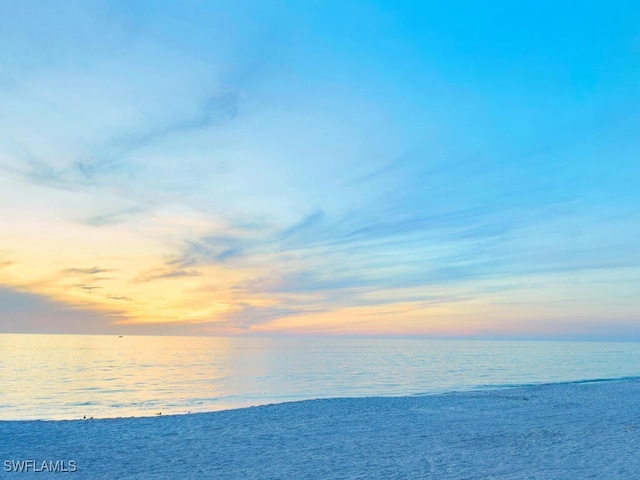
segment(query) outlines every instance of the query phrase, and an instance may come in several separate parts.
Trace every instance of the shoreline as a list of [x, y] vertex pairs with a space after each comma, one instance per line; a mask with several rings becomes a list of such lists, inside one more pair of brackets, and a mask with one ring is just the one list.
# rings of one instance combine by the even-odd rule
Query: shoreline
[[[436, 479], [491, 478], [500, 479], [633, 478], [640, 469], [640, 378], [516, 387], [400, 397], [373, 397], [309, 400], [211, 412], [161, 416], [55, 421], [0, 421], [0, 460], [75, 461], [74, 478], [108, 479], [195, 478], [243, 479], [248, 478], [431, 478]], [[59, 478], [60, 473], [41, 472], [39, 478]], [[0, 471], [0, 479], [10, 477], [14, 472]]]
[[516, 384], [493, 384], [441, 391], [418, 393], [403, 395], [386, 395], [309, 398], [279, 401], [210, 410], [167, 413], [138, 415], [98, 417], [94, 416], [83, 418], [61, 418], [5, 419], [0, 419], [0, 423], [23, 422], [72, 422], [81, 421], [145, 419], [151, 418], [176, 416], [212, 414], [281, 405], [320, 401], [339, 400], [384, 399], [418, 398], [427, 397], [472, 394], [480, 392], [488, 392], [547, 386], [575, 385], [609, 383], [632, 381], [640, 381], [640, 376], [623, 376], [625, 377], [584, 379], [555, 382], [547, 382]]

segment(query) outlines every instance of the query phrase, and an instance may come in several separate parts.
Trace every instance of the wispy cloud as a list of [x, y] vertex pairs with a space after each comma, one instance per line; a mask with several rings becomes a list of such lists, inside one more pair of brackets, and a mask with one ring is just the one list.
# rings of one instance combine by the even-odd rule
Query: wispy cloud
[[148, 205], [137, 205], [135, 206], [108, 211], [90, 216], [82, 220], [82, 223], [96, 227], [100, 227], [116, 225], [127, 221], [131, 219], [149, 212], [152, 207]]
[[172, 136], [226, 123], [234, 119], [238, 112], [239, 98], [238, 94], [232, 91], [226, 91], [212, 96], [200, 103], [192, 114], [187, 117], [171, 121], [170, 123], [161, 123], [140, 131], [117, 135], [105, 141], [83, 159], [78, 160], [72, 167], [82, 179], [90, 181], [101, 174], [112, 172], [121, 168], [126, 165], [129, 154]]
[[66, 168], [58, 167], [39, 158], [32, 152], [24, 146], [14, 143], [9, 150], [15, 161], [11, 163], [4, 161], [0, 161], [0, 169], [14, 176], [21, 178], [38, 185], [67, 190], [68, 190], [77, 183], [70, 180]]
[[197, 277], [202, 274], [196, 270], [189, 270], [181, 268], [167, 268], [165, 269], [156, 270], [152, 272], [148, 272], [138, 277], [136, 281], [141, 282], [152, 282], [157, 280], [166, 279], [176, 279], [188, 277]]
[[319, 226], [325, 215], [322, 210], [318, 210], [306, 215], [299, 221], [293, 225], [284, 229], [279, 235], [281, 241], [290, 237], [294, 237], [298, 234], [303, 235], [318, 226]]
[[102, 287], [94, 285], [76, 285], [76, 287], [82, 290], [86, 291], [91, 292], [94, 290], [98, 290], [102, 288]]
[[190, 267], [222, 263], [235, 258], [240, 258], [248, 250], [257, 243], [255, 239], [247, 239], [243, 236], [228, 234], [223, 235], [204, 235], [199, 238], [186, 241], [182, 250], [177, 257], [169, 262], [169, 265], [178, 265], [182, 267]]
[[98, 275], [103, 273], [107, 273], [112, 271], [112, 269], [95, 267], [72, 268], [68, 268], [63, 270], [62, 272], [68, 274], [91, 275]]
[[[98, 142], [94, 146], [74, 160], [64, 163], [49, 161], [39, 157], [23, 144], [13, 141], [10, 150], [14, 161], [10, 163], [5, 161], [0, 162], [0, 169], [38, 185], [66, 190], [103, 186], [107, 181], [104, 175], [129, 175], [133, 168], [130, 163], [130, 154], [151, 146], [168, 138], [193, 131], [221, 125], [231, 121], [238, 115], [239, 95], [231, 89], [220, 93], [216, 93], [201, 101], [194, 99], [195, 108], [181, 118], [163, 119], [149, 119], [149, 125], [139, 127], [135, 130], [117, 133]], [[139, 206], [119, 212], [110, 212], [87, 219], [88, 223], [100, 225], [114, 221], [118, 221], [118, 217], [136, 213], [144, 208]]]

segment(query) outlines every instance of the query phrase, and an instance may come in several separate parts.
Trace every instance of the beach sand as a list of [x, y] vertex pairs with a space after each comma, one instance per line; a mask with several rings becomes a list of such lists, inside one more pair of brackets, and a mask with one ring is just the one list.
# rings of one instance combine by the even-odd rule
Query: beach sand
[[[415, 397], [315, 400], [209, 413], [158, 417], [68, 421], [30, 421], [0, 422], [0, 478], [147, 479], [558, 479], [640, 479], [640, 379], [570, 384], [559, 384]], [[75, 462], [76, 472], [31, 474], [7, 472], [7, 461], [34, 460], [38, 469], [43, 461]]]

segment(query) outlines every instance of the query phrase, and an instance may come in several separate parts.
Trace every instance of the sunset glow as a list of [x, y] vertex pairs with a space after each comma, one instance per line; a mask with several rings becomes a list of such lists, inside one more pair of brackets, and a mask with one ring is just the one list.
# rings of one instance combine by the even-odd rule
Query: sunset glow
[[638, 118], [640, 111], [640, 55], [637, 4], [614, 10], [602, 1], [579, 7], [549, 3], [463, 2], [458, 6], [387, 2], [164, 2], [160, 5], [109, 1], [28, 2], [6, 4], [0, 20], [0, 332], [193, 334], [198, 335], [291, 334], [419, 335], [441, 337], [640, 338], [640, 178]]

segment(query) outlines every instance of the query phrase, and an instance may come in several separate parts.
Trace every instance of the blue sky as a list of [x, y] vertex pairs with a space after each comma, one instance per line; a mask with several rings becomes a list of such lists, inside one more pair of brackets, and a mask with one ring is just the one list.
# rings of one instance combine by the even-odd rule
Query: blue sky
[[229, 334], [301, 333], [553, 338], [640, 338], [640, 206], [637, 126], [640, 115], [640, 6], [634, 2], [437, 2], [192, 2], [0, 2], [0, 326], [3, 331]]

